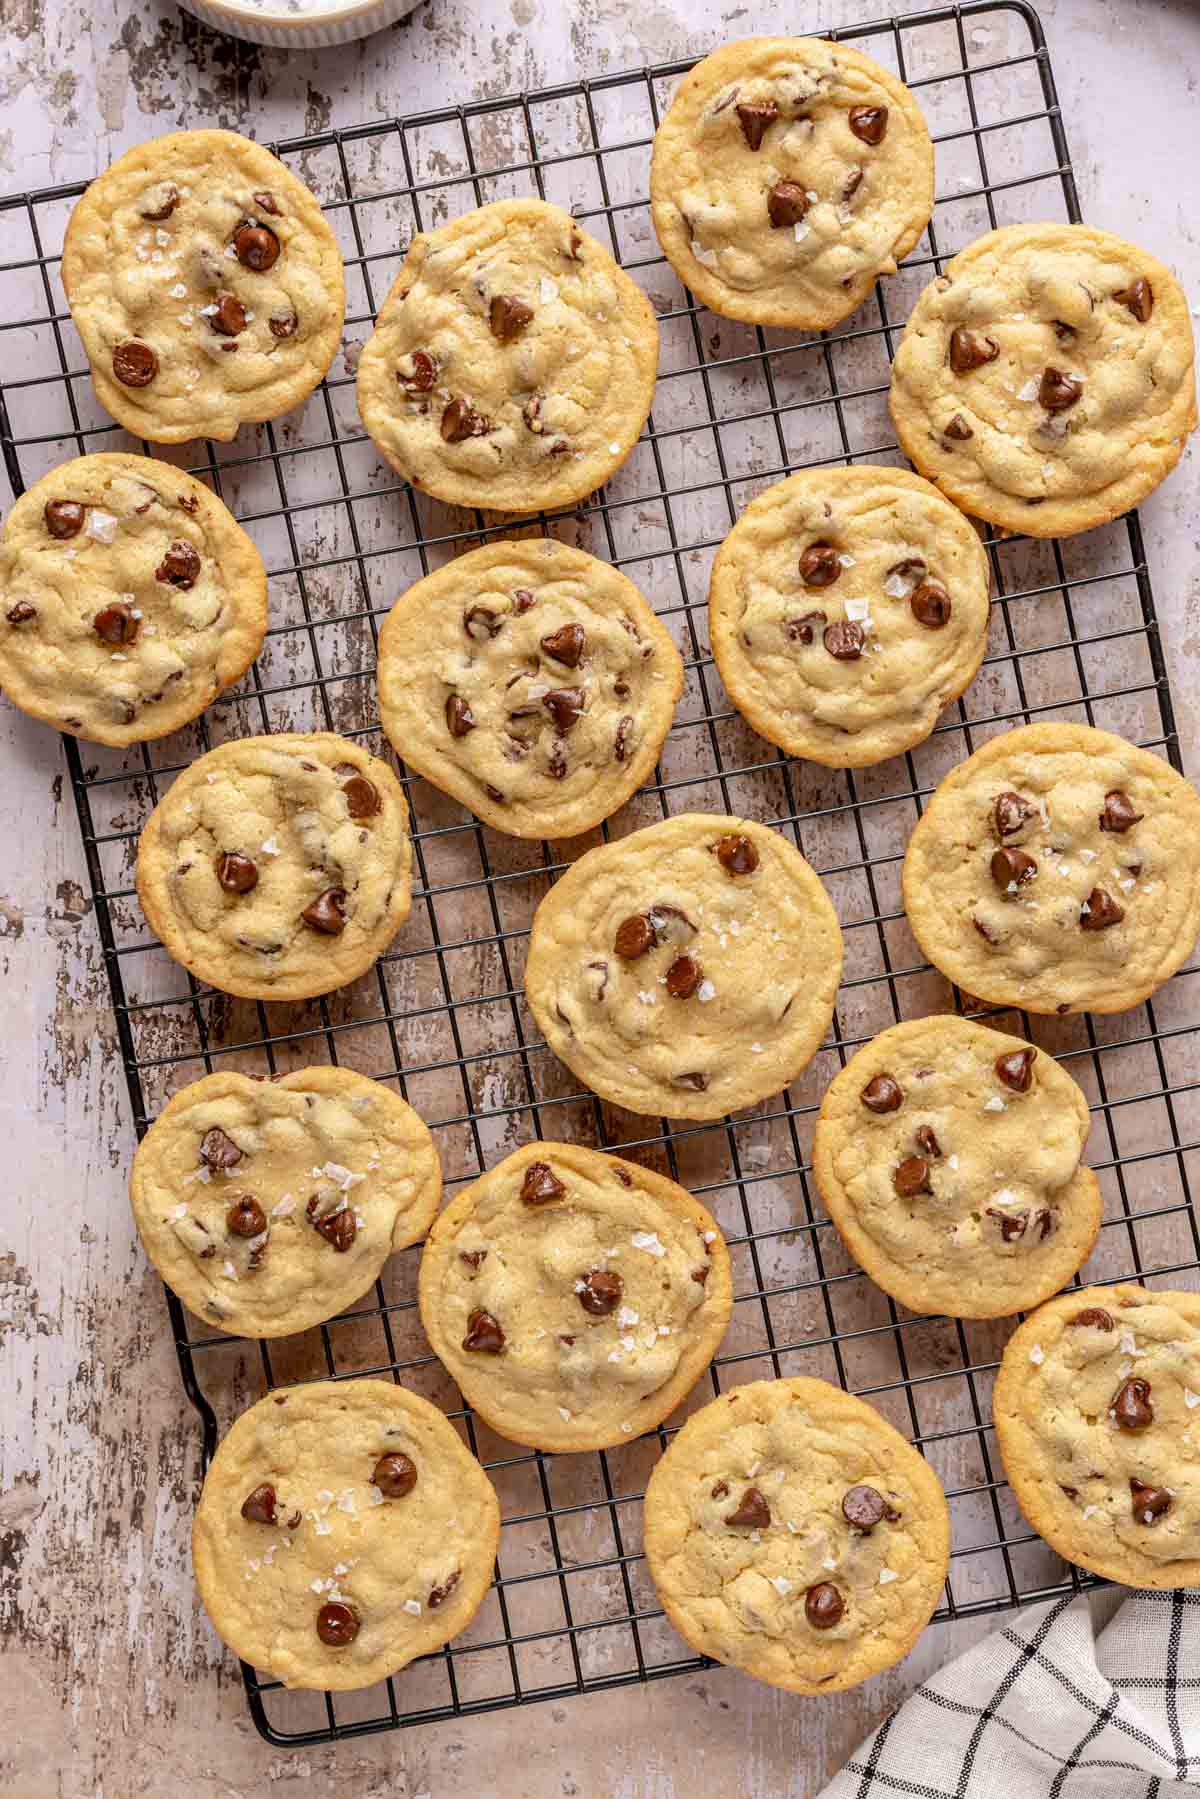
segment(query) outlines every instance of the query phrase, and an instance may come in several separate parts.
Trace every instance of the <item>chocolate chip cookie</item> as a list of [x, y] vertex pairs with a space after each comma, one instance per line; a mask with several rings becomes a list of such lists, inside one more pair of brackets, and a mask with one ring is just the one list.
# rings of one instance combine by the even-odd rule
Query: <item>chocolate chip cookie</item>
[[674, 1182], [639, 1166], [575, 1144], [536, 1142], [519, 1149], [457, 1195], [437, 1218], [422, 1255], [419, 1286], [420, 1316], [432, 1346], [470, 1404], [509, 1441], [557, 1452], [599, 1449], [628, 1441], [659, 1424], [688, 1393], [709, 1363], [728, 1324], [732, 1303], [730, 1264], [724, 1241], [707, 1210]]
[[193, 1560], [201, 1598], [217, 1632], [240, 1658], [289, 1687], [344, 1691], [372, 1685], [447, 1642], [470, 1623], [491, 1583], [500, 1528], [500, 1508], [492, 1483], [441, 1412], [424, 1399], [389, 1381], [361, 1379], [296, 1386], [269, 1394], [238, 1417], [221, 1442], [205, 1480], [193, 1528]]
[[988, 233], [964, 249], [925, 290], [914, 309], [894, 360], [890, 404], [899, 441], [916, 466], [965, 511], [1001, 526], [1037, 537], [1067, 536], [1106, 522], [1134, 506], [1172, 471], [1197, 420], [1192, 329], [1186, 298], [1169, 269], [1146, 252], [1110, 233], [1082, 225], [1039, 223], [1010, 226]]
[[658, 354], [658, 326], [648, 299], [603, 247], [561, 209], [537, 199], [496, 201], [415, 238], [358, 363], [358, 403], [364, 424], [384, 458], [413, 485], [448, 503], [525, 513], [571, 505], [605, 482], [628, 456], [650, 411]]
[[717, 665], [729, 696], [756, 731], [789, 753], [835, 767], [864, 767], [901, 752], [928, 737], [942, 708], [964, 691], [975, 676], [987, 645], [989, 574], [986, 552], [971, 524], [924, 480], [895, 468], [858, 466], [804, 471], [772, 486], [750, 503], [723, 543], [713, 564], [709, 596], [710, 631]]
[[897, 1024], [860, 1050], [827, 1088], [816, 1123], [812, 1161], [820, 1193], [848, 1250], [879, 1286], [911, 1310], [980, 1318], [1004, 1316], [1039, 1303], [1067, 1283], [1090, 1252], [1100, 1227], [1103, 1200], [1094, 1174], [1078, 1165], [1091, 1123], [1085, 1095], [1062, 1067], [1031, 1044], [951, 1014]]
[[1200, 929], [1200, 797], [1164, 760], [1112, 734], [1080, 725], [1047, 723], [1014, 730], [994, 738], [941, 781], [911, 837], [903, 866], [903, 896], [909, 922], [924, 953], [946, 977], [981, 999], [1042, 1013], [1115, 1012], [1137, 1005], [1173, 973], [1190, 954]]
[[498, 829], [520, 837], [566, 837], [593, 828], [619, 808], [652, 772], [682, 688], [683, 664], [671, 638], [632, 583], [612, 567], [573, 547], [547, 539], [493, 542], [460, 558], [415, 584], [397, 601], [381, 629], [379, 645], [380, 704], [383, 727], [403, 760]]
[[232, 1070], [201, 1078], [175, 1095], [151, 1127], [136, 1152], [131, 1173], [131, 1202], [143, 1246], [163, 1278], [195, 1316], [234, 1335], [270, 1338], [296, 1333], [332, 1317], [369, 1291], [391, 1253], [423, 1237], [438, 1207], [441, 1173], [429, 1131], [411, 1107], [390, 1088], [348, 1069], [315, 1066], [263, 1082]]
[[992, 1400], [996, 1434], [1007, 1477], [1028, 1523], [1064, 1558], [1111, 1580], [1136, 1588], [1200, 1587], [1200, 1295], [1121, 1284], [1066, 1293], [1042, 1307], [1019, 1327], [1005, 1349]]
[[141, 835], [136, 872], [138, 893], [147, 918], [168, 952], [200, 979], [241, 997], [286, 1000], [322, 995], [357, 978], [375, 962], [409, 912], [411, 854], [407, 806], [399, 782], [386, 764], [335, 733], [278, 734], [227, 742], [190, 764], [154, 809]]
[[950, 1525], [945, 1494], [931, 1466], [871, 1405], [821, 1380], [797, 1377], [747, 1384], [711, 1402], [689, 1419], [652, 1472], [645, 1497], [645, 1549], [650, 1572], [671, 1623], [694, 1649], [777, 1687], [809, 1695], [853, 1687], [907, 1655], [937, 1605], [949, 1567]]
[[782, 835], [756, 822], [722, 815], [688, 813], [588, 851], [553, 886], [534, 914], [526, 970], [526, 995], [550, 1048], [594, 1091], [613, 1103], [643, 1114], [710, 1120], [780, 1092], [812, 1058], [829, 1028], [842, 965], [842, 940], [836, 914], [816, 873]]
[[323, 378], [338, 347], [345, 307], [343, 263], [333, 234], [310, 190], [266, 149], [233, 131], [202, 129], [163, 135], [127, 152], [90, 186], [74, 208], [64, 239], [62, 281], [102, 405], [128, 430], [155, 443], [180, 443], [199, 437], [231, 440], [242, 423], [272, 419], [298, 405]]
[[897, 78], [867, 56], [842, 44], [800, 37], [756, 37], [728, 44], [706, 57], [682, 80], [655, 138], [651, 174], [652, 216], [660, 244], [679, 277], [714, 313], [768, 326], [820, 330], [838, 323], [862, 302], [880, 274], [891, 274], [920, 237], [933, 208], [933, 151], [928, 129], [911, 93]]
[[0, 538], [0, 685], [21, 710], [77, 736], [116, 747], [158, 738], [186, 724], [243, 674], [261, 647], [268, 618], [265, 566], [253, 543], [209, 487], [165, 463], [142, 456], [108, 453], [80, 457], [47, 474], [13, 503]]

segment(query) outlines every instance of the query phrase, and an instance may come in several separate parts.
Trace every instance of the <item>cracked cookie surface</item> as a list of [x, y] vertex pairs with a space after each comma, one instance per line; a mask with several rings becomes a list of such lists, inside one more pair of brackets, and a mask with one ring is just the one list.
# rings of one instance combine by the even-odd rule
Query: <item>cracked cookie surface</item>
[[654, 140], [651, 177], [652, 215], [660, 244], [680, 279], [712, 310], [729, 318], [772, 326], [822, 330], [846, 317], [917, 242], [933, 210], [933, 151], [927, 127], [910, 91], [877, 62], [844, 45], [800, 37], [759, 37], [733, 42], [711, 53], [683, 78]]
[[950, 1516], [940, 1481], [919, 1453], [871, 1405], [821, 1380], [796, 1377], [747, 1384], [709, 1403], [686, 1422], [650, 1476], [645, 1502], [645, 1547], [650, 1574], [673, 1625], [694, 1649], [778, 1687], [810, 1695], [845, 1690], [897, 1661], [911, 1649], [941, 1597], [949, 1562]]
[[429, 1130], [395, 1091], [352, 1070], [314, 1066], [264, 1083], [232, 1070], [201, 1078], [173, 1096], [138, 1147], [131, 1172], [131, 1201], [142, 1244], [162, 1277], [195, 1316], [234, 1335], [268, 1338], [293, 1334], [334, 1316], [369, 1291], [391, 1253], [423, 1237], [440, 1202], [441, 1174]]
[[137, 891], [149, 922], [168, 951], [196, 976], [229, 993], [248, 998], [295, 999], [326, 993], [355, 979], [372, 965], [409, 913], [411, 854], [406, 799], [388, 765], [336, 733], [284, 734], [230, 741], [196, 760], [179, 776], [146, 822], [138, 848]]
[[1054, 1059], [1024, 1041], [954, 1015], [904, 1022], [884, 1031], [856, 1053], [824, 1093], [814, 1134], [813, 1165], [820, 1193], [847, 1248], [876, 1283], [911, 1310], [963, 1317], [998, 1317], [1035, 1305], [1064, 1286], [1089, 1254], [1099, 1230], [1103, 1202], [1095, 1175], [1078, 1165], [1091, 1123], [1085, 1095]]
[[526, 970], [528, 1000], [551, 1049], [590, 1088], [613, 1103], [643, 1114], [710, 1119], [780, 1092], [813, 1057], [830, 1023], [842, 965], [841, 932], [834, 909], [816, 873], [781, 834], [753, 821], [700, 813], [678, 816], [587, 852], [559, 879], [539, 905], [533, 921]]
[[243, 674], [260, 650], [268, 620], [265, 566], [254, 544], [207, 485], [165, 463], [133, 454], [101, 453], [74, 459], [43, 477], [13, 503], [0, 538], [0, 682], [14, 705], [65, 732], [117, 747], [162, 737], [190, 721]]
[[239, 1416], [221, 1441], [205, 1480], [192, 1529], [193, 1561], [200, 1594], [213, 1625], [235, 1654], [290, 1687], [345, 1691], [373, 1684], [448, 1641], [471, 1621], [491, 1583], [500, 1528], [499, 1504], [492, 1483], [442, 1413], [421, 1397], [385, 1380], [360, 1379], [295, 1386], [269, 1394]]
[[1200, 929], [1200, 796], [1166, 761], [1110, 733], [1074, 724], [1041, 724], [1003, 733], [943, 778], [910, 838], [903, 869], [903, 903], [920, 948], [946, 977], [981, 999], [1038, 1012], [1117, 1011], [1137, 1005], [1167, 979], [1190, 954]]
[[1041, 1307], [1019, 1327], [1005, 1348], [992, 1400], [996, 1432], [1007, 1478], [1028, 1522], [1063, 1558], [1125, 1585], [1142, 1588], [1200, 1587], [1200, 1295], [1121, 1284], [1069, 1292]]
[[422, 1321], [435, 1351], [470, 1403], [496, 1431], [511, 1441], [557, 1452], [604, 1448], [627, 1442], [661, 1422], [689, 1392], [711, 1360], [729, 1321], [732, 1302], [730, 1264], [723, 1238], [708, 1211], [678, 1184], [630, 1162], [574, 1144], [535, 1142], [511, 1154], [456, 1196], [437, 1218], [422, 1255], [418, 1291]]
[[265, 148], [236, 133], [215, 128], [167, 134], [128, 151], [89, 186], [72, 213], [63, 243], [63, 287], [91, 367], [94, 388], [103, 405], [126, 429], [155, 443], [180, 443], [199, 437], [231, 440], [242, 423], [271, 419], [299, 404], [325, 375], [339, 344], [345, 305], [343, 265], [333, 233], [311, 191]]
[[1034, 537], [1067, 536], [1106, 522], [1133, 507], [1172, 470], [1197, 420], [1192, 327], [1186, 297], [1165, 264], [1117, 236], [1082, 225], [1041, 223], [1000, 228], [969, 244], [920, 295], [893, 363], [890, 408], [901, 445], [918, 469], [968, 513]]
[[536, 199], [496, 201], [415, 239], [358, 362], [358, 404], [364, 424], [382, 455], [409, 483], [448, 503], [525, 513], [572, 504], [604, 483], [629, 455], [650, 410], [658, 357], [658, 325], [650, 302], [604, 248], [560, 208]]
[[836, 767], [870, 766], [928, 737], [942, 708], [964, 691], [976, 674], [987, 644], [989, 575], [986, 552], [971, 524], [927, 482], [902, 470], [858, 465], [801, 472], [769, 488], [748, 505], [715, 556], [709, 594], [710, 629], [717, 666], [730, 697], [755, 730], [790, 753]]
[[570, 836], [592, 828], [619, 808], [652, 772], [682, 688], [683, 665], [669, 633], [626, 577], [587, 553], [548, 539], [494, 543], [469, 553], [415, 584], [393, 607], [380, 632], [378, 677], [383, 728], [404, 761], [501, 831], [524, 837]]

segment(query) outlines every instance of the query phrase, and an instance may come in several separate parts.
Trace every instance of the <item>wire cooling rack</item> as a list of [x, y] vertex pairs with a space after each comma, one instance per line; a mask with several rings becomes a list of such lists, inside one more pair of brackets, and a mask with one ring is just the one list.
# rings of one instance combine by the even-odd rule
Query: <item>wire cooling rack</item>
[[[899, 903], [899, 865], [910, 828], [939, 777], [995, 731], [1039, 717], [1097, 723], [1180, 760], [1137, 518], [1065, 543], [990, 542], [995, 599], [985, 668], [926, 744], [877, 768], [844, 774], [786, 760], [751, 732], [726, 700], [707, 645], [705, 599], [711, 554], [750, 496], [788, 471], [823, 463], [898, 459], [885, 408], [889, 353], [915, 296], [944, 260], [989, 226], [1080, 215], [1040, 21], [1021, 0], [977, 0], [831, 34], [861, 44], [915, 88], [937, 142], [938, 208], [918, 251], [841, 329], [816, 337], [754, 330], [697, 309], [658, 253], [645, 201], [650, 139], [685, 62], [286, 141], [278, 152], [322, 197], [346, 258], [350, 298], [346, 360], [298, 414], [179, 458], [223, 494], [260, 545], [271, 573], [271, 631], [255, 670], [187, 732], [125, 753], [65, 742], [138, 1134], [172, 1091], [215, 1067], [269, 1073], [334, 1060], [395, 1084], [432, 1126], [451, 1191], [530, 1136], [569, 1137], [620, 1148], [684, 1182], [718, 1215], [734, 1256], [737, 1304], [720, 1356], [683, 1411], [749, 1378], [806, 1372], [866, 1395], [921, 1446], [949, 1491], [955, 1546], [941, 1619], [992, 1611], [1082, 1584], [1025, 1526], [1002, 1480], [990, 1425], [990, 1386], [1008, 1326], [915, 1317], [896, 1309], [846, 1258], [809, 1177], [813, 1115], [827, 1081], [861, 1042], [900, 1017], [977, 1004], [924, 966]], [[656, 778], [603, 831], [615, 835], [679, 810], [721, 810], [763, 818], [791, 837], [823, 875], [845, 929], [847, 966], [830, 1041], [786, 1095], [722, 1123], [673, 1129], [585, 1096], [542, 1044], [522, 994], [528, 920], [564, 861], [598, 839], [537, 847], [496, 834], [419, 779], [407, 779], [416, 847], [414, 912], [374, 974], [323, 1000], [265, 1008], [198, 987], [148, 937], [130, 880], [139, 827], [175, 772], [206, 747], [256, 731], [334, 727], [384, 754], [373, 677], [377, 620], [410, 581], [490, 535], [550, 531], [616, 562], [643, 588], [678, 638], [687, 684]], [[662, 323], [663, 353], [654, 410], [641, 443], [605, 491], [574, 512], [514, 526], [441, 507], [394, 480], [363, 435], [353, 403], [352, 362], [414, 230], [519, 192], [568, 204], [649, 292]], [[472, 1626], [447, 1649], [358, 1695], [291, 1694], [244, 1668], [253, 1721], [272, 1743], [296, 1745], [653, 1679], [703, 1666], [665, 1623], [641, 1556], [641, 1493], [670, 1428], [603, 1454], [545, 1457], [502, 1442], [470, 1414], [428, 1350], [413, 1309], [416, 1251], [395, 1257], [369, 1301], [324, 1327], [269, 1346], [210, 1336], [168, 1295], [184, 1385], [201, 1418], [206, 1462], [221, 1426], [273, 1384], [389, 1373], [443, 1405], [495, 1479], [505, 1516], [495, 1584]], [[1105, 1222], [1087, 1277], [1194, 1283], [1200, 1252], [1187, 1181], [1199, 1148], [1195, 969], [1184, 970], [1150, 1003], [1115, 1018], [994, 1016], [1064, 1059], [1094, 1108], [1089, 1156], [1105, 1192]], [[62, 232], [78, 186], [3, 200], [3, 450], [15, 492], [68, 456], [127, 442], [97, 406], [58, 280]]]

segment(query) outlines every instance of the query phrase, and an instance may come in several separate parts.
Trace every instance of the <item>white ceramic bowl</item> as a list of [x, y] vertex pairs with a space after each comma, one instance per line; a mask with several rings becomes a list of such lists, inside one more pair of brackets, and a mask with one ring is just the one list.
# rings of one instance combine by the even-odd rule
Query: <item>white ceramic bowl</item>
[[253, 0], [177, 0], [184, 9], [214, 29], [240, 39], [288, 50], [313, 49], [349, 43], [401, 20], [413, 11], [419, 0], [321, 0], [300, 0], [300, 11], [287, 11], [282, 0], [272, 0], [272, 4], [255, 4]]

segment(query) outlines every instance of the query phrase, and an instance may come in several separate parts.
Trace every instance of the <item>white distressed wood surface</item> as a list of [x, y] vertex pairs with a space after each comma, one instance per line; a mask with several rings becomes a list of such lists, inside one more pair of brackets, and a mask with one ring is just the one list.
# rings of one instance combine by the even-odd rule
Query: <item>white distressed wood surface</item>
[[[623, 1799], [692, 1799], [697, 1792], [811, 1796], [862, 1736], [919, 1678], [987, 1625], [932, 1629], [903, 1667], [844, 1697], [803, 1701], [725, 1671], [295, 1754], [272, 1751], [252, 1731], [235, 1668], [194, 1601], [188, 1551], [199, 1433], [181, 1392], [160, 1289], [136, 1246], [124, 1190], [132, 1135], [70, 793], [56, 737], [5, 706], [0, 711], [5, 777], [0, 786], [0, 951], [5, 1007], [0, 1115], [8, 1177], [0, 1218], [0, 1609], [6, 1725], [0, 1733], [0, 1790], [16, 1799], [355, 1794], [358, 1799], [612, 1794]], [[0, 191], [84, 178], [141, 138], [181, 126], [217, 123], [269, 138], [665, 59], [757, 30], [809, 30], [875, 16], [870, 0], [727, 5], [704, 0], [424, 0], [408, 23], [346, 50], [291, 57], [215, 38], [164, 0], [7, 0], [0, 12]], [[1143, 241], [1175, 265], [1193, 299], [1200, 302], [1200, 178], [1195, 155], [1195, 70], [1200, 64], [1200, 9], [1184, 0], [1049, 0], [1042, 6], [1086, 217]], [[1194, 453], [1142, 513], [1187, 755], [1195, 743], [1200, 582]]]

